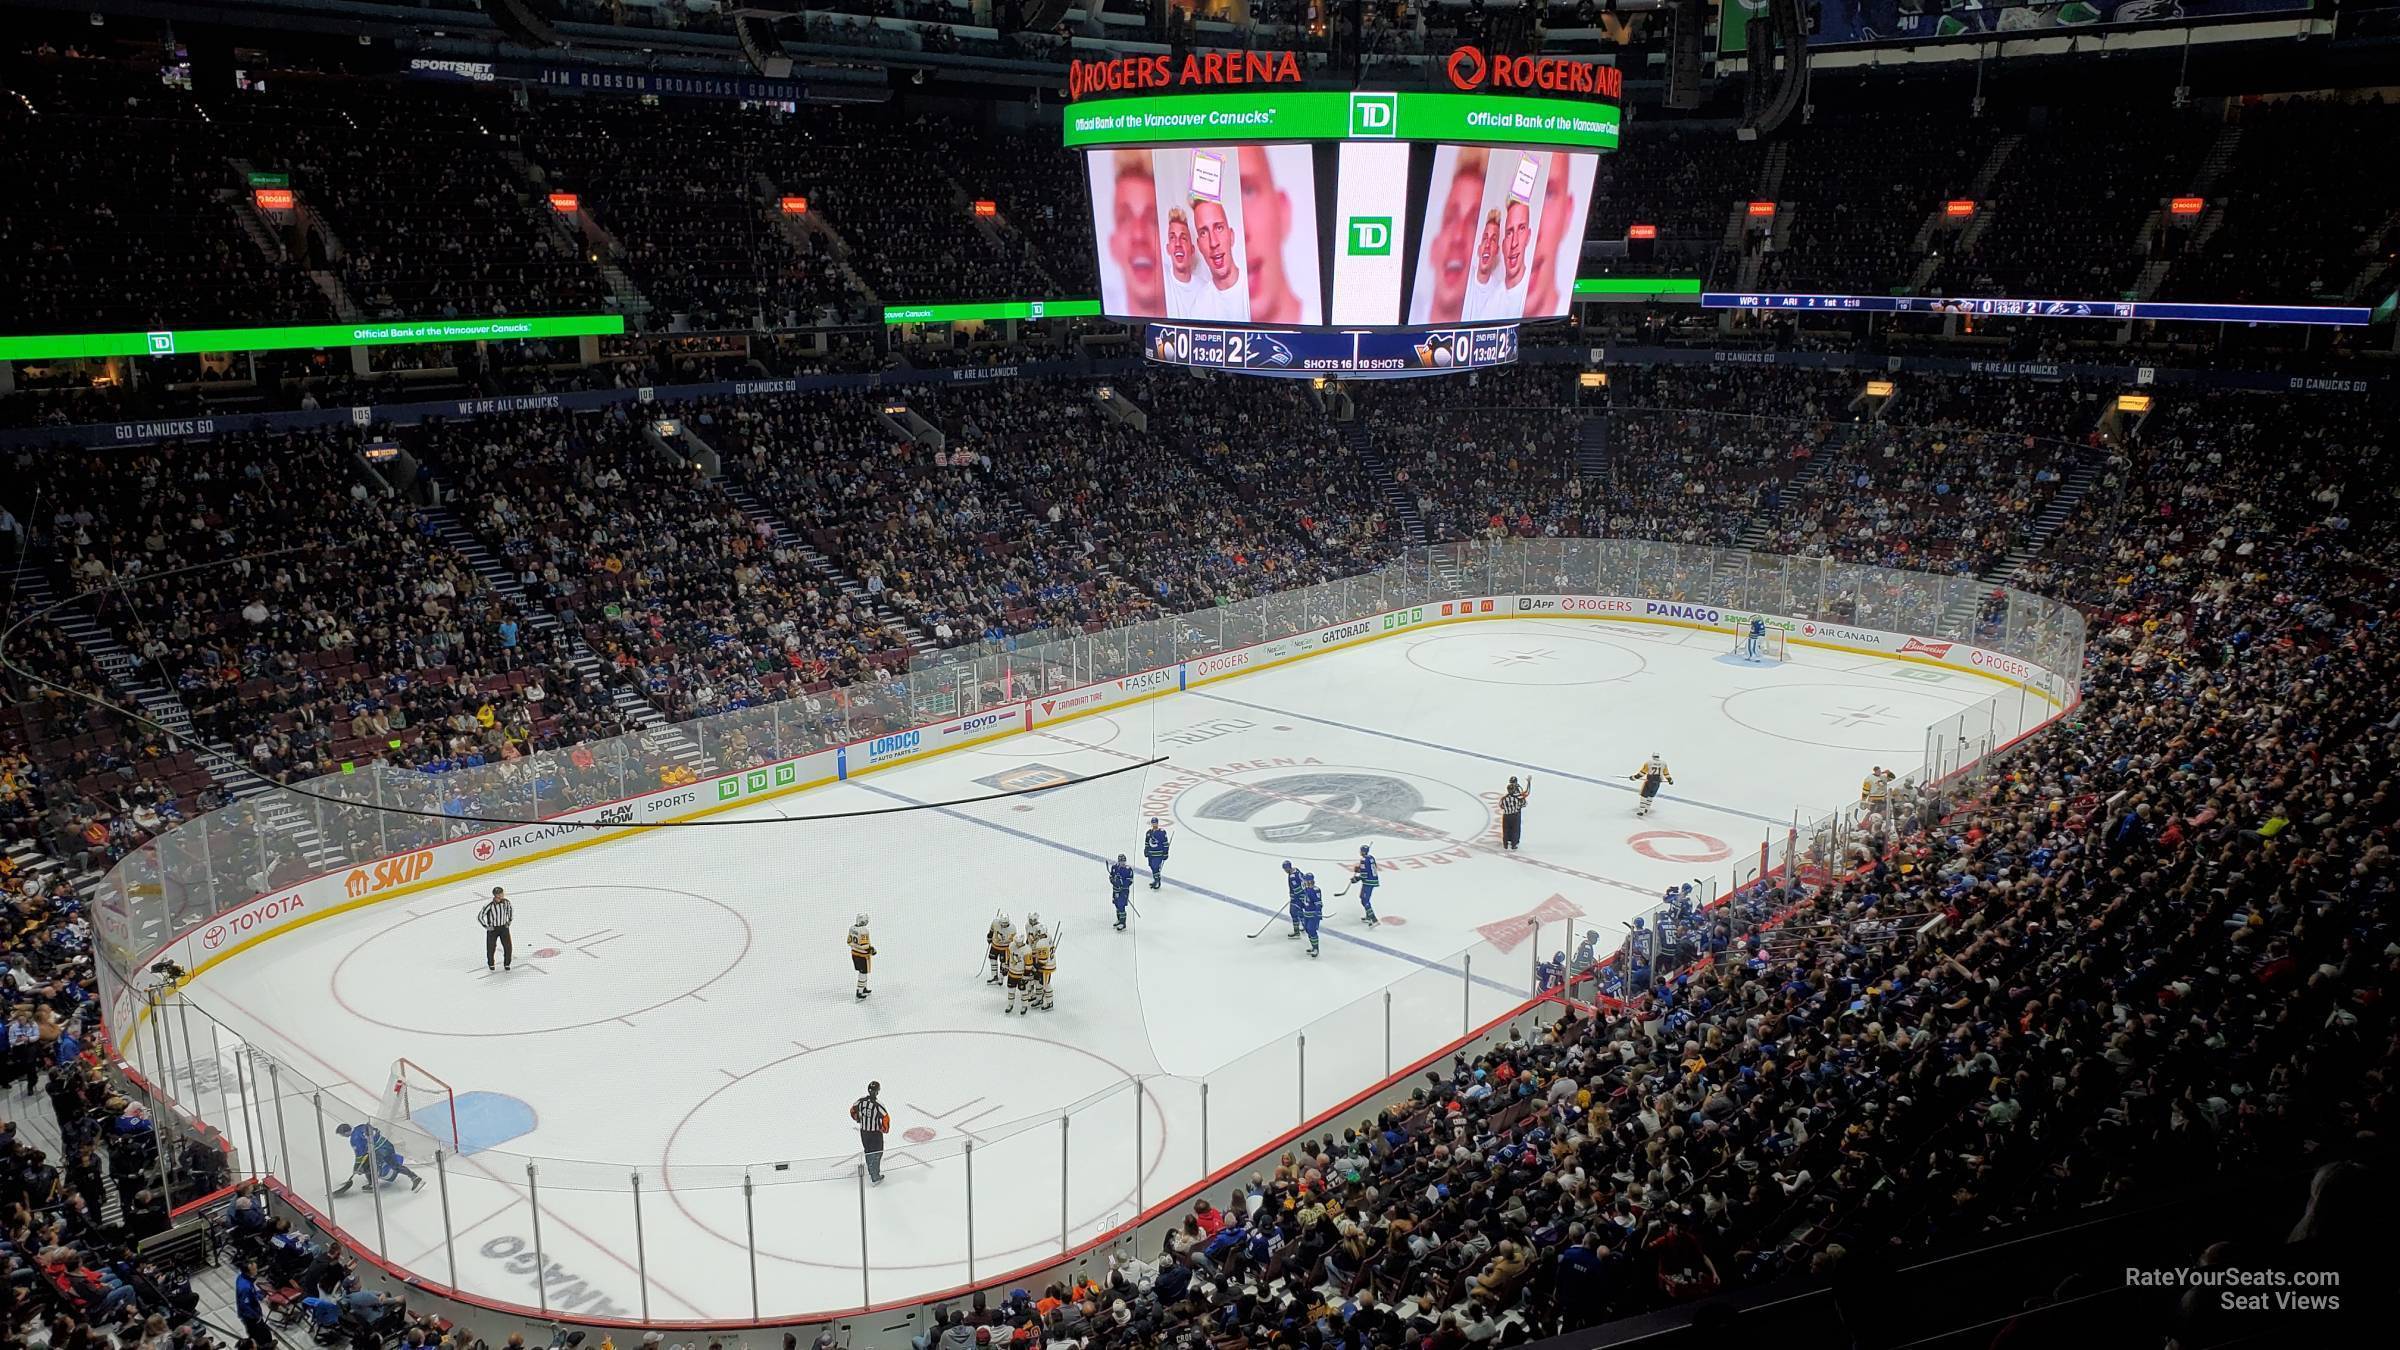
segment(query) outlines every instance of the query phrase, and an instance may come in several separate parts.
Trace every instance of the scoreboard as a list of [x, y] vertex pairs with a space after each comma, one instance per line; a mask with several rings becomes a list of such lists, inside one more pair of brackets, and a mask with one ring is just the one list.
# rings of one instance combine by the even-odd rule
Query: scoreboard
[[[1437, 68], [1448, 89], [1309, 87], [1313, 66], [1299, 54], [1266, 51], [1126, 57], [1073, 64], [1063, 140], [1083, 154], [1103, 317], [1156, 324], [1170, 340], [1154, 359], [1260, 373], [1423, 374], [1514, 361], [1514, 341], [1482, 330], [1565, 317], [1571, 308], [1602, 156], [1620, 141], [1622, 72], [1604, 60], [1502, 53], [1467, 44]], [[1272, 336], [1245, 343], [1227, 332], [1244, 324]]]
[[1147, 326], [1143, 352], [1149, 360], [1163, 364], [1267, 376], [1300, 377], [1398, 378], [1445, 374], [1514, 364], [1519, 356], [1517, 325], [1405, 330], [1265, 329], [1154, 323]]
[[2084, 300], [2002, 297], [1944, 297], [1795, 293], [1701, 293], [1703, 308], [1804, 313], [1820, 312], [1954, 314], [1985, 318], [2107, 319], [2258, 323], [2327, 326], [2367, 326], [2372, 312], [2366, 307], [2200, 303], [2168, 301]]

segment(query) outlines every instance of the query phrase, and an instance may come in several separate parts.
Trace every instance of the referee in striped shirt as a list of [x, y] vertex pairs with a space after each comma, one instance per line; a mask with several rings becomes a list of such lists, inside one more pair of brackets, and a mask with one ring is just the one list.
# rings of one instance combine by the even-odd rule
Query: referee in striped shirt
[[[494, 886], [491, 892], [491, 898], [480, 910], [478, 918], [486, 933], [486, 948], [487, 970], [513, 968], [513, 942], [509, 931], [513, 918], [513, 906], [502, 887]], [[496, 952], [501, 963], [497, 968], [493, 963]]]
[[866, 1095], [856, 1101], [850, 1110], [850, 1118], [855, 1122], [860, 1134], [865, 1166], [870, 1181], [879, 1184], [881, 1180], [881, 1161], [884, 1148], [884, 1137], [890, 1126], [890, 1114], [879, 1099], [880, 1083], [872, 1080], [867, 1086]]

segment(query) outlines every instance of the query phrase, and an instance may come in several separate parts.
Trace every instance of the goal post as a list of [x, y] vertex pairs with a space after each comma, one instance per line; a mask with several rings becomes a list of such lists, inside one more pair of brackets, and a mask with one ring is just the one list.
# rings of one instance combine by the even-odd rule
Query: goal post
[[[1759, 659], [1781, 662], [1786, 659], [1786, 635], [1782, 630], [1770, 626], [1758, 640]], [[1739, 628], [1731, 635], [1730, 652], [1737, 657], [1746, 657], [1749, 652], [1750, 636], [1746, 628]]]
[[462, 1152], [456, 1093], [449, 1082], [414, 1061], [404, 1057], [396, 1060], [385, 1078], [375, 1126], [407, 1157], [430, 1157], [434, 1150], [453, 1155]]

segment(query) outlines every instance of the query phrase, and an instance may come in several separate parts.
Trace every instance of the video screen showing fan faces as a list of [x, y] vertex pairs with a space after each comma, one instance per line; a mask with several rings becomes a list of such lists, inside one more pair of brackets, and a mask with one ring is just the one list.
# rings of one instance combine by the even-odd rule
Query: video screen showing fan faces
[[1313, 154], [1307, 144], [1103, 150], [1087, 153], [1104, 313], [1117, 316], [1304, 326], [1324, 323]]
[[1395, 327], [1560, 318], [1569, 311], [1599, 156], [1587, 151], [1380, 141], [1094, 150], [1086, 153], [1105, 314], [1128, 319], [1167, 319], [1282, 327]]
[[1449, 323], [1562, 317], [1570, 305], [1597, 165], [1595, 154], [1543, 149], [1442, 145], [1434, 148], [1432, 174], [1417, 235], [1418, 254], [1408, 313], [1409, 323]]

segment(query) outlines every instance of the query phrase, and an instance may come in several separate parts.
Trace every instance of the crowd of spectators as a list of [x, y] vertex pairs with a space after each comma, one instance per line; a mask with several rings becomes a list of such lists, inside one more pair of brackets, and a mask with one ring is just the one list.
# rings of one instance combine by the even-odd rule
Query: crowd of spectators
[[1604, 516], [1594, 521], [1606, 535], [1725, 547], [1737, 543], [1751, 522], [1779, 506], [1785, 485], [1850, 432], [1860, 382], [1851, 373], [1768, 367], [1661, 366], [1619, 373], [1609, 390]]
[[[1920, 230], [1949, 200], [1967, 198], [2000, 130], [1991, 120], [1944, 114], [1939, 109], [1923, 111], [1912, 136], [1892, 138], [1886, 118], [1870, 115], [1818, 119], [1806, 129], [1805, 151], [1791, 156], [1776, 195], [1791, 211], [1790, 221], [1778, 220], [1778, 246], [1764, 254], [1757, 284], [1760, 289], [1880, 295], [1908, 287], [1926, 255], [1916, 247]], [[1939, 252], [1947, 236], [1937, 231], [1929, 245]]]
[[[781, 697], [780, 690], [870, 680], [876, 658], [893, 653], [892, 638], [753, 520], [693, 463], [655, 436], [647, 422], [613, 410], [584, 414], [535, 413], [426, 425], [411, 438], [433, 470], [460, 491], [460, 514], [523, 584], [530, 603], [546, 610], [669, 718], [679, 720]], [[718, 420], [709, 408], [682, 409], [705, 437]]]
[[1660, 271], [1678, 275], [1716, 275], [1728, 220], [1737, 203], [1755, 197], [1765, 157], [1764, 141], [1727, 141], [1722, 134], [1635, 122], [1628, 129], [1617, 152], [1600, 157], [1587, 238], [1623, 241], [1633, 223], [1656, 225], [1657, 241], [1652, 250]]
[[2092, 110], [2030, 131], [2008, 159], [1979, 211], [1990, 214], [1972, 243], [1946, 256], [1933, 284], [1945, 294], [2112, 299], [2131, 291], [2148, 257], [2143, 244], [2143, 223], [2172, 196], [2188, 190], [2213, 138], [2213, 129], [2199, 118], [2181, 112], [2137, 113], [2111, 107]]
[[1101, 540], [1067, 531], [1063, 504], [1058, 521], [1043, 520], [994, 469], [990, 439], [1021, 430], [1024, 421], [1006, 411], [1017, 395], [1002, 385], [963, 396], [955, 406], [921, 388], [905, 395], [906, 416], [955, 428], [935, 446], [880, 410], [884, 402], [853, 394], [739, 407], [728, 468], [883, 603], [943, 647], [1037, 630], [1103, 628], [1156, 612], [1142, 587], [1113, 566]]
[[[2375, 423], [2318, 405], [2271, 427], [2238, 401], [2196, 400], [2125, 459], [2128, 512], [2082, 529], [2047, 581], [2108, 606], [2080, 710], [1985, 773], [1897, 807], [1858, 869], [1816, 889], [1771, 888], [1718, 913], [1615, 1002], [1438, 1068], [1406, 1098], [1330, 1128], [1196, 1206], [1180, 1232], [1089, 1282], [959, 1317], [1114, 1350], [1194, 1332], [1253, 1343], [1315, 1332], [1330, 1342], [1516, 1343], [1791, 1276], [1830, 1278], [1885, 1254], [1975, 1243], [2035, 1220], [2272, 1171], [2375, 1158], [2391, 1127], [2391, 932], [2394, 726], [2380, 688], [2393, 669], [2390, 485], [2361, 486], [2355, 458], [2378, 447]], [[2257, 1326], [2190, 1299], [2154, 1319], [2198, 1343]], [[2211, 1248], [2210, 1264], [2276, 1264], [2275, 1244], [2227, 1220], [2229, 1247]]]
[[1305, 538], [1315, 554], [1341, 573], [1358, 572], [1391, 559], [1406, 543], [1370, 474], [1344, 442], [1341, 430], [1318, 393], [1295, 381], [1198, 380], [1146, 377], [1127, 391], [1149, 413], [1153, 454], [1174, 447], [1260, 512], [1260, 520]]
[[351, 300], [373, 317], [408, 318], [591, 313], [605, 309], [609, 290], [597, 270], [536, 213], [549, 211], [521, 170], [507, 159], [510, 111], [504, 99], [475, 92], [295, 79], [223, 101], [212, 118], [232, 152], [259, 169], [287, 173], [301, 209], [321, 225], [307, 230], [305, 266], [337, 272]]
[[1818, 557], [1931, 573], [1981, 576], [1996, 569], [2086, 452], [2082, 441], [2065, 438], [2074, 426], [2050, 421], [2009, 424], [1997, 418], [1980, 424], [1906, 420], [1911, 409], [1897, 408], [1891, 418], [1863, 424], [1825, 448], [1830, 455], [1803, 487], [1784, 496], [1756, 547], [1789, 556]]
[[[2348, 1155], [2389, 1111], [2364, 1085], [2389, 1072], [2384, 852], [2394, 731], [2379, 690], [2391, 664], [2393, 488], [2376, 474], [2389, 424], [2374, 401], [2171, 395], [2139, 430], [2102, 438], [2097, 389], [1969, 377], [1908, 379], [1879, 418], [1851, 373], [1734, 368], [1646, 370], [1583, 408], [1566, 369], [1488, 376], [1434, 403], [1412, 385], [1347, 393], [1396, 468], [1422, 463], [1458, 534], [1608, 532], [1617, 518], [1717, 541], [1745, 511], [1774, 527], [1767, 550], [1976, 571], [2015, 545], [2073, 465], [2101, 464], [2100, 492], [2024, 574], [2097, 618], [2084, 706], [1993, 770], [1874, 819], [1852, 875], [1755, 896], [1683, 938], [1699, 967], [1658, 966], [1633, 1009], [1602, 1005], [1437, 1072], [1429, 1084], [1236, 1183], [1159, 1252], [1119, 1261], [1105, 1281], [994, 1311], [1106, 1349], [1192, 1328], [1255, 1340], [1314, 1325], [1335, 1336], [1521, 1340], [1793, 1274], [1829, 1274], [1864, 1250], [1921, 1249], [2213, 1174]], [[1380, 500], [1307, 384], [1140, 380], [1121, 391], [1152, 423], [1138, 432], [1083, 386], [1008, 384], [765, 398], [674, 408], [747, 484], [895, 609], [957, 643], [1009, 631], [1113, 623], [1357, 568]], [[405, 500], [337, 487], [342, 441], [230, 439], [41, 464], [60, 584], [100, 591], [102, 614], [218, 728], [237, 717], [284, 733], [259, 765], [276, 773], [327, 767], [322, 708], [363, 693], [430, 769], [539, 748], [544, 725], [489, 681], [556, 662]], [[711, 712], [873, 676], [897, 638], [635, 420], [550, 412], [431, 424], [404, 436], [528, 593], [672, 716]], [[79, 756], [91, 715], [13, 688], [6, 820], [66, 849], [52, 804], [123, 767]], [[295, 521], [319, 522], [298, 545], [204, 581], [164, 575], [188, 558], [243, 556]], [[1586, 479], [1563, 425], [1607, 418], [1606, 474]], [[72, 688], [105, 687], [62, 643], [37, 667]], [[395, 597], [327, 566], [341, 556], [415, 583]], [[73, 889], [51, 879], [18, 902], [73, 915]], [[550, 744], [608, 734], [604, 715], [567, 715]], [[105, 864], [130, 796], [98, 805]], [[1889, 915], [1941, 916], [1906, 941]], [[267, 849], [262, 876], [298, 866]], [[1763, 937], [1746, 920], [1789, 910]], [[1787, 490], [1797, 464], [1820, 490]]]
[[2400, 133], [2400, 109], [2378, 95], [2362, 100], [2298, 98], [2244, 105], [2239, 114], [2240, 142], [2211, 209], [2222, 213], [2222, 223], [2204, 243], [2191, 247], [2178, 237], [2167, 242], [2174, 259], [2161, 290], [2161, 298], [2238, 303], [2371, 303], [2377, 296], [2352, 296], [2352, 284], [2379, 258], [2389, 262], [2388, 238], [2400, 225], [2400, 185], [2355, 150], [2362, 145], [2390, 144]]
[[1358, 413], [1398, 487], [1413, 500], [1434, 543], [1479, 538], [1576, 536], [1583, 532], [1588, 486], [1574, 456], [1583, 414], [1572, 405], [1577, 371], [1571, 367], [1535, 365], [1480, 372], [1464, 381], [1403, 381], [1361, 389], [1356, 396]]
[[308, 279], [245, 235], [236, 213], [250, 210], [220, 134], [186, 94], [161, 85], [156, 73], [52, 53], [20, 61], [9, 96], [0, 97], [0, 174], [10, 186], [0, 210], [0, 251], [12, 261], [0, 274], [0, 323], [13, 333], [89, 332], [331, 321], [331, 304]]
[[526, 122], [525, 152], [557, 189], [576, 192], [582, 206], [604, 225], [619, 250], [613, 259], [628, 271], [647, 300], [688, 328], [792, 327], [847, 310], [849, 287], [819, 254], [819, 235], [785, 227], [757, 186], [767, 146], [790, 133], [792, 122], [778, 114], [744, 110], [698, 119], [639, 104], [581, 101], [564, 107], [538, 107]]
[[[1000, 142], [981, 153], [1072, 157], [1030, 135], [1002, 136], [923, 116], [907, 117], [880, 109], [850, 109], [794, 122], [766, 145], [769, 172], [786, 193], [803, 194], [850, 246], [848, 261], [874, 295], [886, 303], [1047, 296], [1052, 284], [1036, 257], [1037, 244], [1025, 233], [1004, 233], [973, 214], [974, 200], [928, 148], [952, 146], [988, 136]], [[1074, 235], [1043, 236], [1039, 249], [1058, 248]], [[1021, 205], [1028, 214], [1039, 207], [1030, 200]]]
[[224, 747], [269, 780], [335, 772], [344, 761], [373, 760], [437, 769], [512, 757], [549, 739], [588, 736], [595, 728], [576, 716], [578, 684], [552, 664], [562, 654], [534, 643], [519, 612], [495, 595], [416, 508], [367, 475], [352, 453], [355, 432], [229, 436], [175, 443], [129, 454], [49, 454], [25, 457], [25, 491], [49, 509], [50, 571], [59, 594], [83, 596], [90, 613], [117, 633], [139, 672], [179, 699], [202, 741]]

